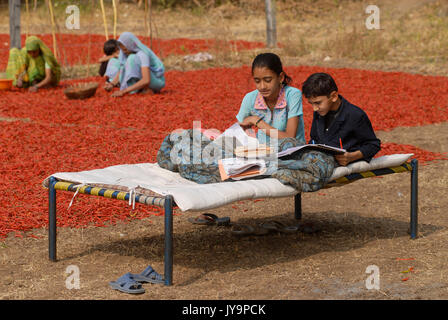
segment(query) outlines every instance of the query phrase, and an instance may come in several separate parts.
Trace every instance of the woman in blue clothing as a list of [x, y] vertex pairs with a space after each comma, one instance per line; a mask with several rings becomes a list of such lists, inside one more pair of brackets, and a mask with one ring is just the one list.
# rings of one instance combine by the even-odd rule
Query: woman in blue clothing
[[164, 75], [165, 69], [161, 60], [155, 55], [153, 51], [143, 44], [136, 36], [129, 32], [125, 32], [119, 37], [118, 42], [120, 50], [119, 59], [120, 65], [120, 69], [112, 81], [105, 84], [105, 89], [109, 91], [119, 84], [121, 89], [113, 93], [113, 97], [120, 97], [129, 93], [134, 93], [151, 89], [154, 93], [158, 93], [165, 85], [165, 79]]
[[247, 129], [255, 126], [258, 128], [257, 137], [260, 142], [265, 143], [269, 143], [269, 138], [276, 135], [277, 139], [289, 138], [294, 138], [300, 143], [304, 144], [305, 140], [303, 114], [302, 105], [302, 94], [300, 90], [289, 85], [292, 80], [283, 70], [282, 64], [280, 59], [276, 54], [270, 53], [265, 53], [257, 55], [252, 64], [252, 75], [257, 89], [245, 95], [238, 114], [236, 117], [243, 129]]

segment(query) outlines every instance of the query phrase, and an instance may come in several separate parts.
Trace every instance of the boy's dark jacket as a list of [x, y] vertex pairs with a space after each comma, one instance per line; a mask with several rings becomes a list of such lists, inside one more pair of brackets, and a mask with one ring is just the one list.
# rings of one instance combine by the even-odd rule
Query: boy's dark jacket
[[310, 144], [314, 140], [315, 143], [325, 144], [336, 147], [340, 147], [340, 140], [341, 138], [343, 148], [350, 152], [360, 150], [364, 156], [363, 160], [370, 161], [375, 154], [380, 150], [380, 141], [375, 134], [370, 121], [367, 115], [363, 110], [347, 101], [340, 94], [341, 104], [338, 110], [337, 115], [326, 131], [325, 128], [325, 121], [324, 116], [320, 116], [317, 112], [314, 112], [312, 125], [310, 135]]

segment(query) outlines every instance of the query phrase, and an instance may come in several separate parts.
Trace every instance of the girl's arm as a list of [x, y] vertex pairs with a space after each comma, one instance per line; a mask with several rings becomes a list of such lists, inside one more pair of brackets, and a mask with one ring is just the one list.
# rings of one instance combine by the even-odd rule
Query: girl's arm
[[98, 60], [100, 63], [108, 61], [113, 58], [118, 58], [119, 54], [119, 51], [116, 51], [118, 52], [111, 54], [113, 55], [105, 55], [98, 59], [100, 60]]
[[112, 56], [105, 56], [107, 55], [104, 56], [100, 58], [99, 58], [98, 62], [100, 63], [108, 61], [112, 58], [114, 57]]
[[117, 73], [112, 81], [113, 82], [106, 82], [104, 86], [104, 88], [106, 91], [110, 91], [118, 84], [119, 80], [120, 71], [119, 73], [118, 71]]
[[138, 82], [124, 90], [118, 91], [113, 94], [114, 97], [120, 97], [130, 92], [144, 88], [149, 86], [150, 82], [150, 71], [149, 67], [143, 67], [141, 68], [142, 78]]
[[243, 127], [257, 126], [259, 130], [264, 130], [267, 135], [271, 136], [275, 134], [275, 131], [277, 131], [277, 138], [280, 139], [291, 137], [294, 138], [296, 137], [299, 120], [299, 116], [292, 117], [288, 119], [286, 129], [285, 131], [281, 131], [271, 126], [262, 120], [257, 116], [250, 116], [245, 118], [241, 125]]

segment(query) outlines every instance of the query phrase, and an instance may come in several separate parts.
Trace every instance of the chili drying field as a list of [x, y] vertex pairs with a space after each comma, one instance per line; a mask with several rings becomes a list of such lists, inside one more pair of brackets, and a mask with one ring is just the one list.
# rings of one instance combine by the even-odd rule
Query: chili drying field
[[[57, 89], [45, 89], [33, 94], [21, 89], [0, 93], [0, 169], [2, 180], [0, 187], [0, 299], [248, 299], [351, 298], [355, 299], [448, 298], [448, 288], [444, 271], [447, 259], [446, 231], [448, 220], [442, 209], [448, 205], [446, 197], [447, 188], [448, 78], [404, 73], [302, 66], [286, 66], [285, 70], [298, 88], [309, 75], [315, 72], [328, 72], [335, 78], [343, 97], [366, 110], [383, 145], [378, 156], [397, 153], [413, 153], [420, 164], [420, 234], [417, 240], [410, 240], [407, 233], [409, 209], [409, 174], [399, 174], [360, 181], [348, 186], [303, 195], [304, 219], [320, 226], [322, 230], [318, 234], [269, 235], [261, 237], [234, 238], [226, 227], [199, 227], [190, 224], [186, 218], [199, 214], [175, 211], [174, 283], [172, 287], [149, 285], [145, 294], [138, 296], [122, 294], [109, 288], [107, 283], [127, 272], [141, 272], [149, 263], [161, 273], [163, 268], [163, 212], [160, 208], [136, 204], [134, 211], [126, 202], [79, 195], [68, 209], [73, 194], [58, 192], [58, 263], [48, 262], [47, 241], [48, 209], [47, 190], [42, 187], [42, 181], [55, 172], [88, 170], [119, 164], [155, 162], [157, 151], [164, 137], [174, 129], [191, 129], [194, 121], [200, 121], [202, 128], [223, 130], [233, 124], [244, 94], [254, 89], [250, 67], [218, 68], [188, 71], [168, 71], [166, 75], [167, 87], [159, 94], [143, 94], [114, 98], [102, 89], [103, 80], [98, 77], [63, 81]], [[231, 220], [253, 224], [274, 218], [291, 222], [294, 205], [293, 199], [265, 199], [261, 201], [243, 201], [212, 211], [221, 216], [230, 216]], [[64, 88], [74, 83], [93, 81], [101, 83], [95, 96], [85, 100], [68, 100], [63, 93]], [[65, 285], [65, 268], [70, 265], [79, 265], [81, 273], [81, 290], [68, 290]], [[366, 268], [376, 264], [381, 272], [382, 290], [366, 290]], [[211, 41], [181, 41], [190, 53], [203, 51]], [[303, 101], [306, 132], [308, 136], [312, 118], [311, 106]], [[159, 41], [166, 52], [178, 54], [179, 42]], [[75, 64], [79, 53], [69, 50], [63, 59]], [[255, 48], [261, 44], [245, 42], [239, 44], [238, 50]], [[85, 43], [86, 39], [75, 37], [70, 43]], [[101, 54], [95, 51], [90, 62], [96, 61]]]

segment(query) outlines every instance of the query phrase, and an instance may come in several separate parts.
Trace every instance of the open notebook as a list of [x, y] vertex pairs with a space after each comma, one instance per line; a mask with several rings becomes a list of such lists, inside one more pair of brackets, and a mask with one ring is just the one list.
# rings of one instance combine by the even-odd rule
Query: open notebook
[[234, 180], [240, 180], [246, 178], [262, 175], [266, 172], [266, 162], [262, 159], [254, 159], [232, 158], [228, 158], [226, 159], [222, 159], [218, 161], [220, 175], [222, 181], [226, 180], [230, 178]]
[[323, 144], [305, 144], [307, 145], [303, 145], [295, 147], [294, 147], [278, 152], [277, 156], [280, 157], [286, 156], [294, 153], [300, 150], [313, 150], [324, 151], [329, 152], [333, 154], [342, 154], [346, 152], [346, 150], [341, 148], [334, 147]]

